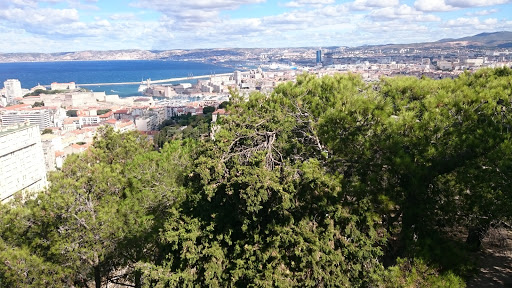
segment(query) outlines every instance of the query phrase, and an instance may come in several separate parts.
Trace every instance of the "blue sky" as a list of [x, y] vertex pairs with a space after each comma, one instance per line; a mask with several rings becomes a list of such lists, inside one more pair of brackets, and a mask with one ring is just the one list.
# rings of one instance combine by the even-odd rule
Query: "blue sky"
[[357, 46], [367, 44], [404, 43], [434, 41], [445, 38], [454, 38], [473, 35], [483, 32], [512, 31], [512, 0], [293, 0], [108, 0], [0, 0], [0, 38], [4, 40], [0, 46], [0, 53], [19, 52], [58, 52], [92, 50], [141, 49], [163, 50], [172, 49], [254, 47], [296, 47]]

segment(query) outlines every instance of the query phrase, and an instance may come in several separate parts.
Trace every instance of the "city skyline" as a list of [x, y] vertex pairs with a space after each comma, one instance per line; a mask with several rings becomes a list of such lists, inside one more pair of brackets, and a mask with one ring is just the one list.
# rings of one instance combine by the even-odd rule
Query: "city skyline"
[[4, 40], [0, 53], [27, 52], [59, 52], [93, 50], [137, 49], [152, 50], [210, 48], [221, 48], [331, 46], [353, 46], [394, 43], [398, 44], [435, 41], [445, 38], [456, 38], [486, 32], [512, 30], [512, 1], [504, 0], [481, 1], [477, 0], [364, 0], [346, 1], [324, 0], [303, 0], [281, 1], [249, 0], [238, 1], [230, 0], [199, 1], [131, 0], [112, 1], [92, 0], [14, 0], [0, 3], [0, 35]]

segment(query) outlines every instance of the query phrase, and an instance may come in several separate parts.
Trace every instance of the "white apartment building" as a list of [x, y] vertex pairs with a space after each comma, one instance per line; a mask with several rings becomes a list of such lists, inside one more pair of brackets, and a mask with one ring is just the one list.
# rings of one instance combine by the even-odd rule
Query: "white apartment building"
[[156, 114], [151, 114], [142, 117], [138, 117], [135, 119], [135, 123], [137, 130], [142, 131], [153, 131], [157, 130], [159, 124], [158, 121], [158, 115]]
[[79, 116], [80, 122], [80, 127], [84, 126], [95, 125], [100, 123], [100, 119], [98, 116], [94, 115], [95, 116]]
[[50, 115], [50, 111], [46, 109], [39, 109], [35, 110], [8, 110], [0, 111], [0, 116], [1, 126], [7, 127], [28, 121], [32, 124], [39, 126], [39, 130], [42, 131], [47, 128], [52, 126]]
[[5, 94], [7, 100], [7, 104], [11, 103], [15, 100], [13, 99], [18, 98], [23, 96], [23, 92], [22, 90], [20, 81], [16, 79], [9, 79], [4, 82]]
[[8, 128], [2, 128], [0, 131], [0, 202], [8, 201], [11, 196], [19, 191], [36, 192], [43, 190], [47, 185], [45, 161], [44, 156], [39, 129], [34, 125], [21, 124]]

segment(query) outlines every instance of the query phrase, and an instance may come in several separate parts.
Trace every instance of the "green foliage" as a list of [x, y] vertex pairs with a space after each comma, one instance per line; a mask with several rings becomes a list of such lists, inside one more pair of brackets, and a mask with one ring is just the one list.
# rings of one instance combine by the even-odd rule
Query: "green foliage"
[[64, 93], [68, 91], [62, 90], [50, 90], [36, 89], [36, 90], [30, 93], [25, 94], [23, 97], [32, 96], [38, 96], [42, 94], [55, 94]]
[[46, 128], [42, 131], [42, 135], [47, 134], [53, 134], [53, 130], [50, 128]]
[[109, 109], [100, 109], [98, 110], [97, 111], [97, 115], [102, 115], [107, 113], [113, 110]]
[[211, 115], [194, 115], [186, 114], [188, 115], [177, 116], [163, 122], [160, 127], [160, 131], [154, 138], [154, 142], [155, 146], [161, 148], [166, 143], [173, 140], [188, 139], [200, 140], [208, 137], [210, 132]]
[[43, 101], [39, 102], [35, 102], [32, 106], [33, 107], [41, 107], [45, 106]]
[[[464, 287], [464, 279], [473, 269], [467, 246], [449, 235], [453, 231], [469, 229], [468, 240], [477, 244], [488, 227], [511, 218], [512, 141], [511, 136], [512, 71], [508, 68], [478, 70], [475, 74], [464, 73], [457, 79], [436, 80], [405, 77], [381, 79], [379, 83], [365, 83], [359, 76], [350, 74], [319, 78], [305, 74], [298, 77], [296, 83], [281, 84], [269, 95], [255, 93], [246, 99], [234, 93], [227, 108], [229, 114], [219, 119], [211, 129], [209, 117], [185, 115], [167, 121], [154, 141], [159, 151], [143, 136], [135, 132], [120, 134], [109, 128], [100, 129], [91, 148], [85, 153], [68, 156], [62, 170], [50, 175], [50, 188], [33, 199], [9, 203], [0, 208], [0, 264], [0, 284], [13, 287], [60, 286], [85, 287], [94, 281], [97, 286], [113, 279], [140, 287], [226, 286], [235, 287]], [[214, 140], [209, 137], [210, 130], [216, 130]]]
[[0, 240], [0, 260], [2, 264], [0, 267], [0, 287], [18, 287], [22, 288], [29, 287], [46, 287], [50, 286], [55, 287], [66, 287], [65, 274], [62, 268], [52, 263], [45, 261], [40, 257], [33, 255], [29, 249], [25, 247], [21, 248], [15, 247], [10, 247]]
[[230, 101], [225, 101], [221, 103], [218, 107], [218, 109], [227, 109], [228, 107], [231, 103]]
[[67, 110], [66, 113], [67, 116], [70, 117], [77, 117], [77, 110]]
[[296, 106], [294, 99], [277, 94], [269, 98], [261, 94], [253, 94], [247, 103], [234, 95], [232, 110], [233, 116], [222, 120], [221, 129], [216, 136], [215, 143], [204, 142], [198, 155], [189, 185], [191, 193], [180, 209], [167, 221], [163, 239], [169, 250], [167, 261], [146, 271], [146, 281], [157, 286], [207, 285], [212, 286], [223, 285], [246, 287], [251, 285], [264, 286], [296, 286], [307, 287], [330, 286], [364, 286], [369, 284], [368, 279], [360, 275], [372, 274], [383, 269], [377, 259], [383, 254], [378, 243], [383, 244], [383, 231], [376, 231], [378, 218], [368, 210], [366, 203], [352, 207], [343, 207], [344, 195], [340, 188], [341, 175], [327, 173], [324, 156], [315, 133], [312, 116]]
[[203, 107], [203, 114], [209, 114], [213, 113], [216, 109], [215, 107], [211, 106], [207, 106]]
[[378, 280], [378, 287], [387, 288], [422, 287], [455, 288], [461, 288], [466, 287], [464, 280], [450, 272], [443, 274], [428, 266], [421, 260], [410, 261], [408, 260], [399, 258], [396, 265], [388, 268]]

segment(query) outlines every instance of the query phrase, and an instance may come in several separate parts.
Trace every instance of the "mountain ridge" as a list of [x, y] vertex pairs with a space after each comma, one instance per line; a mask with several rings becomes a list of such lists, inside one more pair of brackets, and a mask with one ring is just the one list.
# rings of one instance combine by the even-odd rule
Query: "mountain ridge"
[[[255, 53], [279, 49], [283, 50], [288, 49], [310, 49], [313, 47], [289, 48], [227, 48], [193, 49], [152, 50], [134, 49], [97, 51], [93, 50], [64, 52], [46, 53], [0, 53], [0, 63], [13, 62], [41, 62], [64, 61], [90, 61], [113, 60], [177, 60], [181, 57], [186, 55], [188, 59], [204, 59], [214, 56], [240, 56], [245, 53]], [[429, 42], [401, 44], [363, 45], [352, 48], [354, 49], [367, 47], [400, 48], [412, 47], [417, 48], [441, 48], [464, 47], [473, 48], [478, 47], [488, 49], [512, 48], [512, 31], [500, 31], [498, 32], [485, 32], [474, 35], [454, 39], [450, 38], [443, 39], [433, 42]]]

